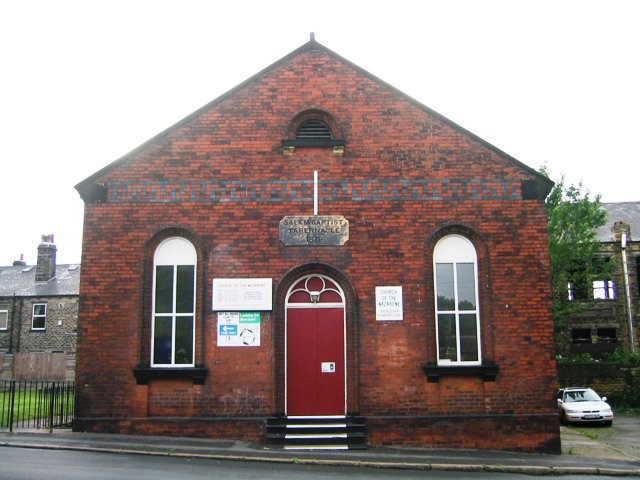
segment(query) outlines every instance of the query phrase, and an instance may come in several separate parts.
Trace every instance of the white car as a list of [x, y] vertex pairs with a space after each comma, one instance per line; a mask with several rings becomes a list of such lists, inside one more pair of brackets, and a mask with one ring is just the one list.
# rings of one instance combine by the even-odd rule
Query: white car
[[579, 387], [571, 387], [558, 390], [557, 397], [558, 406], [561, 422], [569, 424], [574, 423], [591, 423], [596, 422], [601, 423], [606, 426], [611, 426], [613, 419], [613, 413], [610, 405], [606, 403], [607, 397], [601, 397], [593, 390], [589, 388]]

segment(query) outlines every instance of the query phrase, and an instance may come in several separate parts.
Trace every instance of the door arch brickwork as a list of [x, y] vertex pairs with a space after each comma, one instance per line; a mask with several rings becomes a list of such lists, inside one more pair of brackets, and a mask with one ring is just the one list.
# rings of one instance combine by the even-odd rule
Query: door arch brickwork
[[358, 332], [357, 297], [352, 284], [346, 275], [330, 265], [318, 263], [311, 263], [296, 267], [287, 272], [276, 286], [274, 304], [275, 309], [274, 328], [274, 352], [275, 356], [274, 367], [274, 390], [276, 411], [275, 415], [285, 415], [286, 403], [286, 386], [285, 371], [286, 367], [285, 348], [285, 341], [286, 317], [285, 310], [288, 290], [304, 276], [312, 274], [327, 276], [341, 288], [344, 295], [345, 309], [346, 403], [346, 414], [359, 414], [358, 361]]

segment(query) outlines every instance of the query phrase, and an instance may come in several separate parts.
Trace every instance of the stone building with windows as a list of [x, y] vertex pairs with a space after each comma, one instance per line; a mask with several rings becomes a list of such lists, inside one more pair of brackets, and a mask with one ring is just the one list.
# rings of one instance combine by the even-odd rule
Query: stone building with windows
[[74, 376], [80, 269], [80, 265], [56, 265], [56, 248], [52, 235], [43, 236], [38, 249], [37, 265], [28, 265], [22, 260], [16, 261], [10, 266], [0, 266], [0, 354], [0, 379], [29, 379], [72, 380]]
[[588, 288], [582, 288], [581, 294], [576, 294], [570, 289], [570, 298], [576, 301], [589, 300], [585, 310], [573, 315], [569, 321], [570, 353], [574, 355], [588, 354], [596, 358], [612, 352], [617, 348], [637, 351], [639, 347], [638, 338], [638, 324], [640, 317], [640, 298], [639, 294], [640, 276], [640, 241], [637, 237], [640, 233], [640, 202], [621, 202], [617, 203], [603, 203], [602, 207], [607, 213], [607, 224], [598, 229], [597, 237], [600, 242], [599, 260], [615, 263], [613, 274], [610, 278], [595, 279]]
[[549, 263], [544, 200], [553, 184], [534, 170], [320, 44], [313, 39], [76, 186], [85, 204], [77, 369], [78, 395], [76, 430], [152, 434], [192, 435], [274, 442], [290, 448], [348, 448], [367, 445], [401, 445], [559, 452], [559, 425], [555, 404], [556, 372], [550, 305]]

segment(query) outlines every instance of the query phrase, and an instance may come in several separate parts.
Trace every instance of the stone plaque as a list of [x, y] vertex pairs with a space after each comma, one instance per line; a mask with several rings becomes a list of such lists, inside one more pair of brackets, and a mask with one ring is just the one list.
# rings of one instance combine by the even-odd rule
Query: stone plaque
[[349, 239], [349, 223], [343, 216], [339, 215], [323, 216], [325, 215], [316, 215], [314, 216], [286, 216], [280, 221], [279, 228], [279, 232], [280, 240], [286, 245], [331, 246], [344, 245]]

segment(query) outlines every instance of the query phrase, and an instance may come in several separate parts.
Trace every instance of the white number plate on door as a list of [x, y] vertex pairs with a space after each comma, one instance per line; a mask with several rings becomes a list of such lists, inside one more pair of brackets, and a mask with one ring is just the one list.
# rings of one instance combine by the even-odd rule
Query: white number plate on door
[[321, 372], [324, 373], [334, 373], [335, 371], [335, 362], [322, 362], [321, 365]]

